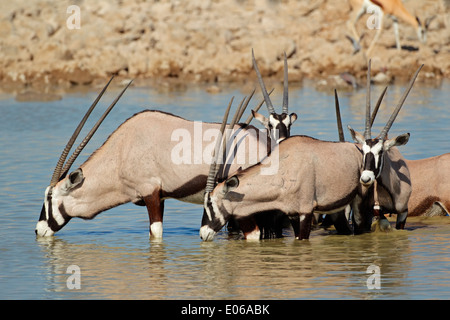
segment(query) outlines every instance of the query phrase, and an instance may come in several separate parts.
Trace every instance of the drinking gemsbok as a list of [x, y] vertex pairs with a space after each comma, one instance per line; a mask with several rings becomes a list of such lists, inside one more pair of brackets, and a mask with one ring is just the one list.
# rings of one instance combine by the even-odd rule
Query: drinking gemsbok
[[[44, 202], [35, 233], [40, 236], [50, 236], [61, 229], [74, 217], [91, 219], [101, 212], [128, 202], [146, 206], [149, 216], [151, 236], [161, 238], [163, 231], [162, 227], [164, 200], [170, 198], [199, 204], [203, 204], [203, 196], [215, 141], [218, 137], [220, 124], [190, 121], [168, 113], [152, 110], [146, 110], [136, 114], [120, 125], [108, 138], [79, 168], [68, 174], [71, 166], [102, 121], [123, 93], [118, 97], [65, 164], [66, 158], [87, 118], [110, 83], [108, 83], [91, 106], [66, 146], [57, 164], [50, 183], [45, 192]], [[233, 172], [240, 167], [245, 168], [260, 161], [271, 148], [271, 141], [257, 129], [246, 124], [236, 124], [233, 128], [233, 144], [228, 146], [228, 150], [238, 149], [236, 153], [228, 154], [226, 170]], [[239, 116], [244, 112], [241, 108]]]

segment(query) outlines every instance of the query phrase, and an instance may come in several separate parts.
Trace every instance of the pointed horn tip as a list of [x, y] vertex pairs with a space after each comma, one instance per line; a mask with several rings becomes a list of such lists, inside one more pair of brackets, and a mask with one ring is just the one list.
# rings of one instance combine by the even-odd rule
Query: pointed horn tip
[[[125, 89], [129, 87], [133, 82], [135, 79], [132, 79], [126, 84]], [[126, 80], [123, 82], [124, 83]]]
[[97, 130], [111, 110], [112, 110], [122, 96], [130, 85], [131, 85], [134, 79], [132, 79], [119, 94], [106, 110], [91, 130], [88, 134], [83, 140], [80, 144], [75, 150], [72, 155], [66, 163], [62, 169], [64, 174], [64, 172], [69, 172], [70, 168], [77, 158], [81, 152], [88, 143]]
[[386, 138], [387, 135], [400, 110], [402, 107], [409, 93], [412, 88], [415, 81], [420, 71], [424, 65], [423, 63], [417, 70], [411, 80], [409, 86], [404, 93], [398, 104], [383, 130], [381, 132], [378, 137], [382, 139]]
[[282, 112], [288, 114], [288, 95], [289, 91], [288, 84], [288, 72], [287, 59], [286, 52], [284, 52], [284, 73], [283, 88], [284, 86], [283, 93], [283, 99]]
[[275, 110], [271, 101], [260, 72], [259, 68], [257, 64], [253, 53], [253, 49], [252, 48], [252, 53], [253, 65], [262, 93], [263, 94], [267, 109], [268, 109], [269, 113], [273, 113], [276, 111]]

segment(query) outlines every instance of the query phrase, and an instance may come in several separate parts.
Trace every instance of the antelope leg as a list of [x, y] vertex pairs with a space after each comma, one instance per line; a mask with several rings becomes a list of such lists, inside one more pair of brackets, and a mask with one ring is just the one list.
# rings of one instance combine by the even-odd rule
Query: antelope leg
[[404, 228], [406, 221], [408, 213], [408, 211], [403, 211], [405, 212], [399, 213], [397, 214], [396, 225], [396, 229], [404, 229]]
[[230, 234], [237, 233], [239, 233], [240, 229], [239, 228], [239, 224], [234, 218], [230, 218], [227, 225], [227, 229]]
[[150, 237], [158, 238], [162, 238], [163, 230], [162, 224], [163, 220], [164, 202], [160, 196], [160, 190], [158, 189], [148, 196], [144, 197], [144, 201], [146, 205], [148, 212], [150, 224]]
[[261, 235], [260, 229], [259, 228], [253, 216], [252, 216], [248, 218], [243, 218], [239, 220], [239, 226], [242, 231], [243, 231], [245, 239], [250, 240], [259, 240]]
[[259, 228], [261, 232], [261, 238], [263, 239], [282, 238], [283, 228], [286, 223], [287, 216], [283, 212], [276, 210], [272, 211], [268, 211], [262, 212], [257, 213], [254, 215], [256, 223]]
[[297, 231], [295, 227], [294, 229], [296, 235], [296, 239], [302, 240], [305, 239], [309, 239], [309, 235], [310, 235], [313, 212], [306, 214], [301, 214], [299, 218], [299, 224], [297, 229]]
[[299, 220], [300, 215], [292, 215], [294, 216], [289, 216], [289, 219], [294, 232], [295, 238], [296, 236], [296, 239], [300, 232], [300, 218]]
[[354, 233], [348, 222], [348, 218], [346, 216], [346, 212], [347, 211], [343, 210], [329, 215], [327, 215], [327, 217], [329, 216], [338, 234], [344, 234], [346, 235]]

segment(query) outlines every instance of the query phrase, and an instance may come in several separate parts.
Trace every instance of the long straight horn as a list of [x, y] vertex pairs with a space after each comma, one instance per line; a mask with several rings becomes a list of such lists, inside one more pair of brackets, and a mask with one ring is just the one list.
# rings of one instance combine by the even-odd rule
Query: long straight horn
[[372, 127], [377, 114], [382, 101], [388, 88], [389, 87], [385, 87], [385, 88], [381, 94], [372, 113], [371, 118], [371, 120], [370, 127]]
[[393, 123], [398, 114], [406, 99], [421, 69], [424, 65], [422, 64], [417, 70], [410, 82], [408, 86], [392, 114], [383, 130], [381, 132], [378, 139], [383, 140], [387, 135], [387, 134]]
[[205, 189], [205, 193], [210, 193], [214, 188], [215, 184], [217, 160], [218, 160], [219, 151], [221, 144], [223, 135], [228, 118], [229, 112], [234, 99], [234, 97], [232, 97], [226, 110], [223, 119], [220, 129], [220, 134], [217, 138], [214, 150], [213, 158], [211, 163], [206, 185]]
[[245, 101], [243, 105], [239, 110], [238, 122], [238, 124], [240, 120], [248, 105], [256, 90], [255, 88], [250, 95]]
[[128, 84], [116, 98], [111, 104], [87, 135], [76, 149], [69, 159], [64, 167], [62, 172], [63, 172], [61, 176], [64, 177], [70, 169], [70, 168], [78, 156], [84, 148], [95, 133], [103, 121], [124, 93], [129, 86], [130, 86], [133, 81], [132, 79]]
[[252, 59], [254, 68], [257, 75], [258, 79], [264, 98], [266, 105], [270, 114], [275, 113], [275, 110], [272, 104], [265, 86], [261, 75], [255, 59], [253, 49], [252, 50]]
[[221, 178], [224, 174], [224, 170], [226, 162], [226, 153], [228, 148], [228, 144], [231, 133], [236, 123], [238, 123], [242, 114], [241, 109], [246, 107], [247, 106], [242, 106], [243, 100], [236, 110], [231, 122], [228, 126], [228, 129], [225, 135], [223, 135], [223, 139], [222, 146], [223, 146], [222, 153], [222, 161], [221, 165], [216, 165], [216, 172], [215, 176], [219, 178]]
[[371, 128], [370, 124], [371, 118], [371, 113], [370, 109], [371, 109], [370, 103], [371, 85], [371, 61], [370, 59], [368, 63], [367, 78], [367, 82], [366, 87], [367, 85], [366, 92], [366, 113], [365, 128], [364, 137], [366, 140], [371, 139]]
[[59, 159], [55, 168], [51, 179], [50, 186], [54, 187], [59, 180], [61, 175], [62, 168], [70, 150], [75, 142], [77, 138], [88, 118], [102, 96], [113, 79], [114, 75], [108, 82], [99, 94], [86, 113], [78, 125], [73, 134], [66, 145]]
[[335, 96], [335, 102], [336, 116], [338, 131], [339, 137], [339, 141], [344, 142], [345, 142], [345, 139], [343, 131], [342, 122], [341, 118], [339, 102], [337, 93], [336, 89], [334, 90]]
[[288, 114], [288, 72], [287, 57], [285, 51], [284, 53], [284, 84], [283, 99], [282, 112]]

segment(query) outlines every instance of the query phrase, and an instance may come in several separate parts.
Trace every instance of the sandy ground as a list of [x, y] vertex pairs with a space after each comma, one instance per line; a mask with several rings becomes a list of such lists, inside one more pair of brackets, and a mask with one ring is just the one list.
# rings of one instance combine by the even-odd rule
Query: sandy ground
[[[220, 83], [243, 81], [255, 81], [255, 74], [252, 68], [251, 51], [253, 47], [261, 71], [264, 76], [282, 80], [283, 52], [288, 56], [290, 82], [308, 78], [316, 81], [318, 87], [347, 86], [340, 73], [361, 80], [366, 76], [367, 60], [362, 50], [353, 55], [353, 47], [345, 35], [351, 35], [348, 23], [353, 11], [348, 1], [250, 0], [172, 0], [150, 1], [128, 0], [102, 1], [85, 0], [57, 1], [0, 0], [1, 5], [0, 20], [0, 91], [6, 92], [26, 89], [35, 91], [52, 92], [52, 88], [102, 83], [114, 73], [125, 79], [136, 78], [136, 84], [148, 80], [171, 83], [209, 83], [220, 90]], [[427, 44], [420, 43], [412, 26], [400, 21], [401, 51], [396, 50], [391, 18], [385, 19], [385, 28], [372, 55], [372, 68], [376, 81], [388, 82], [410, 76], [421, 63], [425, 64], [418, 81], [439, 81], [450, 76], [450, 1], [434, 0], [403, 0], [407, 10], [423, 19], [435, 15], [436, 17], [429, 26]], [[376, 31], [367, 27], [367, 22], [371, 15], [366, 15], [358, 22], [358, 32], [363, 33], [362, 48], [367, 48]]]

